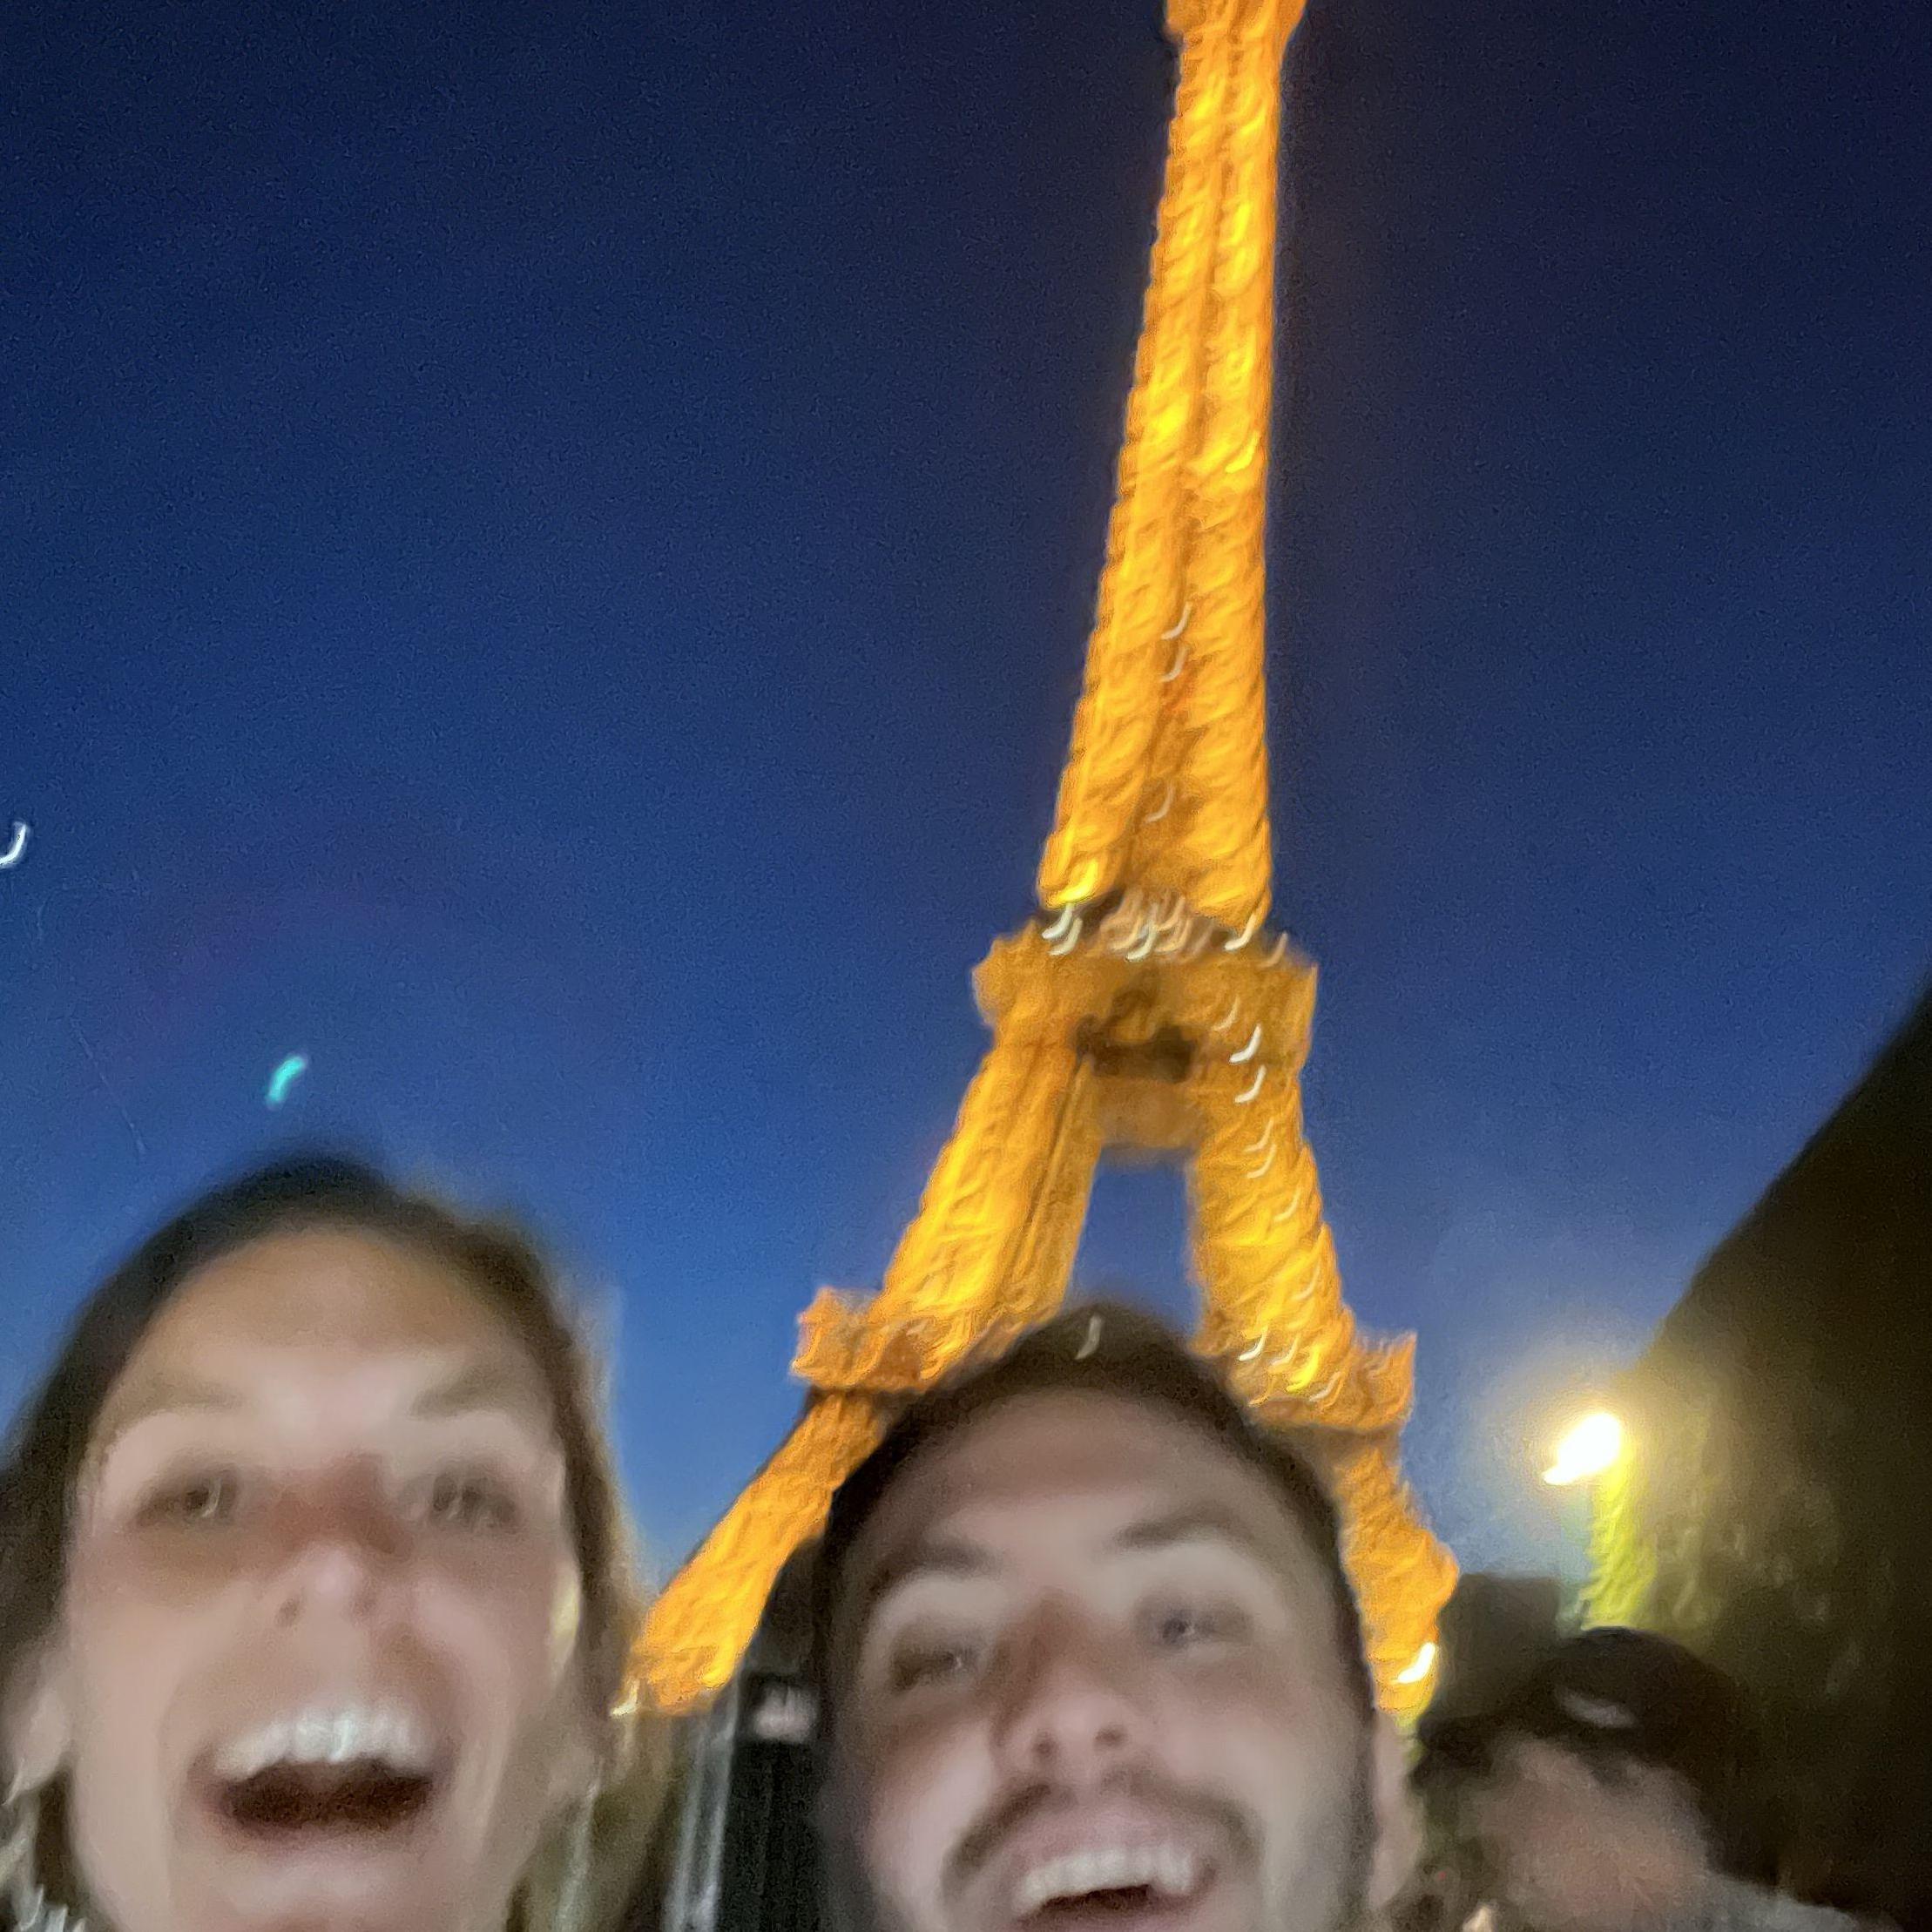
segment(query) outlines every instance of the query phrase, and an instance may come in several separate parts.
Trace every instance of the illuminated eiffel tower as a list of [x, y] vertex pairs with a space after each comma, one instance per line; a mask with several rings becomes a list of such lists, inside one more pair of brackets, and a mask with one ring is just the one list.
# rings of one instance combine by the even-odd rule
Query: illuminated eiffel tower
[[1301, 1435], [1340, 1501], [1381, 1696], [1398, 1713], [1419, 1710], [1432, 1688], [1435, 1618], [1454, 1581], [1454, 1563], [1420, 1520], [1398, 1475], [1397, 1439], [1411, 1403], [1413, 1339], [1365, 1342], [1344, 1302], [1302, 1116], [1299, 1077], [1310, 1037], [1315, 973], [1270, 926], [1271, 845], [1264, 710], [1264, 523], [1273, 360], [1276, 198], [1282, 59], [1304, 0], [1168, 0], [1180, 65], [1156, 242], [1094, 628], [1057, 814], [1038, 871], [1037, 917], [992, 950], [975, 982], [993, 1040], [879, 1293], [864, 1301], [822, 1290], [805, 1316], [794, 1369], [812, 1392], [795, 1429], [657, 1603], [637, 1648], [635, 1672], [661, 1706], [690, 1709], [730, 1679], [785, 1560], [820, 1530], [831, 1494], [907, 1398], [1049, 1314], [1064, 1294], [1097, 1162], [1111, 1145], [1167, 1154], [1186, 1164], [1202, 1314], [1196, 1341], [1266, 1421]]

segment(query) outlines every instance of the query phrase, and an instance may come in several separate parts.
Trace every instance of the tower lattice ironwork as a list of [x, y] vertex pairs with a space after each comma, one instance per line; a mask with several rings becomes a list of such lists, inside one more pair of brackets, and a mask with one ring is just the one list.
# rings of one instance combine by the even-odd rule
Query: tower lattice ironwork
[[834, 1488], [878, 1439], [896, 1405], [1052, 1312], [1068, 1281], [1096, 1164], [1111, 1145], [1167, 1154], [1186, 1164], [1201, 1313], [1196, 1343], [1268, 1422], [1300, 1434], [1336, 1492], [1381, 1699], [1400, 1713], [1427, 1702], [1436, 1615], [1454, 1581], [1454, 1564], [1422, 1521], [1399, 1475], [1397, 1442], [1412, 1400], [1413, 1338], [1366, 1340], [1345, 1305], [1303, 1118], [1299, 1077], [1310, 1038], [1315, 972], [1269, 924], [1272, 863], [1264, 697], [1264, 526], [1273, 342], [1277, 178], [1282, 64], [1303, 0], [1168, 0], [1179, 71], [1152, 264], [1083, 692], [1037, 888], [1039, 913], [979, 967], [975, 987], [993, 1040], [878, 1294], [862, 1300], [823, 1289], [805, 1314], [794, 1370], [812, 1391], [797, 1427], [655, 1604], [637, 1649], [636, 1673], [661, 1706], [690, 1708], [729, 1679], [786, 1557], [819, 1530]]

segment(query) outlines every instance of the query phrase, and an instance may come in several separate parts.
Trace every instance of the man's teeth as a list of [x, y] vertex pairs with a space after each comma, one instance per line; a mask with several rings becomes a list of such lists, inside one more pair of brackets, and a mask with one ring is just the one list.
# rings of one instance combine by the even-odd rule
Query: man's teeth
[[1096, 1847], [1049, 1859], [1026, 1871], [1018, 1881], [1014, 1900], [1017, 1915], [1024, 1918], [1057, 1902], [1117, 1889], [1145, 1888], [1166, 1897], [1182, 1897], [1192, 1892], [1199, 1881], [1200, 1868], [1197, 1854], [1177, 1844]]
[[354, 1760], [375, 1760], [402, 1773], [424, 1773], [430, 1767], [433, 1746], [422, 1723], [407, 1711], [392, 1705], [310, 1707], [295, 1715], [267, 1723], [228, 1741], [216, 1753], [216, 1771], [226, 1780], [243, 1780], [276, 1764], [339, 1764]]

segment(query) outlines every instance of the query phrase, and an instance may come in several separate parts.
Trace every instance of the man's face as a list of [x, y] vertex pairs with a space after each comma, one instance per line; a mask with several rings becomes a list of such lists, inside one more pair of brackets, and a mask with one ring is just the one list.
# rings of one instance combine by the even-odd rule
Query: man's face
[[897, 1932], [1334, 1932], [1359, 1906], [1372, 1842], [1368, 1726], [1339, 1647], [1332, 1598], [1317, 1557], [1261, 1475], [1178, 1417], [1111, 1395], [1056, 1393], [1013, 1397], [923, 1455], [894, 1483], [855, 1548], [834, 1637], [845, 1665], [836, 1731], [835, 1805], [881, 1921]]
[[1493, 1878], [1496, 1897], [1519, 1919], [1561, 1932], [1627, 1932], [1689, 1914], [1712, 1872], [1700, 1827], [1687, 1789], [1668, 1772], [1632, 1762], [1591, 1763], [1554, 1741], [1516, 1739], [1500, 1753], [1495, 1771], [1469, 1800], [1469, 1822]]

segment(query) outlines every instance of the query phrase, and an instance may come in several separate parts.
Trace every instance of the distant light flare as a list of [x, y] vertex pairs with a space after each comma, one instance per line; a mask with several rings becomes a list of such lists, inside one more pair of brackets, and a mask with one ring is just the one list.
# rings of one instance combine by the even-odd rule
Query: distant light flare
[[277, 1108], [283, 1104], [294, 1081], [307, 1071], [309, 1064], [305, 1054], [296, 1053], [287, 1057], [277, 1066], [268, 1084], [265, 1096], [265, 1104], [271, 1108]]
[[1434, 1641], [1427, 1641], [1421, 1647], [1408, 1665], [1398, 1674], [1395, 1681], [1402, 1685], [1417, 1684], [1425, 1681], [1435, 1665], [1438, 1652], [1438, 1645]]
[[1624, 1451], [1624, 1429], [1617, 1416], [1600, 1410], [1583, 1417], [1564, 1436], [1557, 1445], [1555, 1463], [1543, 1472], [1543, 1482], [1554, 1487], [1565, 1487], [1601, 1476], [1616, 1463]]

